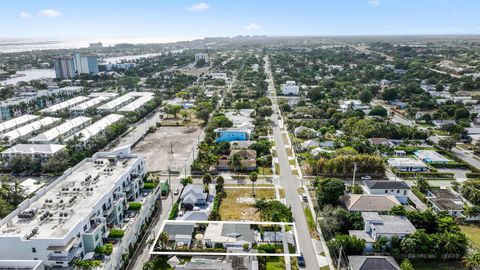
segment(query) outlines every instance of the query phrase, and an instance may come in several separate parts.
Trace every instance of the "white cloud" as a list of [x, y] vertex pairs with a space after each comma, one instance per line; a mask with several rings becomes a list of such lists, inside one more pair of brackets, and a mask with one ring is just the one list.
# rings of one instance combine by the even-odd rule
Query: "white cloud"
[[380, 4], [380, 0], [369, 0], [369, 2], [368, 3], [372, 6], [378, 6]]
[[245, 29], [250, 30], [256, 30], [261, 28], [257, 23], [253, 22], [249, 23], [249, 24], [245, 26]]
[[32, 17], [31, 14], [30, 14], [26, 12], [20, 12], [19, 15], [20, 18], [25, 19], [30, 19]]
[[200, 3], [195, 4], [189, 7], [188, 8], [189, 11], [195, 12], [199, 12], [208, 10], [210, 8], [208, 4], [204, 2], [200, 2]]
[[61, 13], [59, 11], [50, 9], [43, 9], [45, 10], [41, 10], [38, 14], [39, 16], [44, 17], [57, 17], [61, 15]]

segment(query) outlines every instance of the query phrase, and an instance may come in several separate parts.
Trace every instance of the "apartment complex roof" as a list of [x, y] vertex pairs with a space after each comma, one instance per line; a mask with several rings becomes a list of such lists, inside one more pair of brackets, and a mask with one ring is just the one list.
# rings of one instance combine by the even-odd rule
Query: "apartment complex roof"
[[87, 141], [92, 137], [93, 137], [110, 125], [117, 122], [124, 117], [124, 116], [116, 114], [109, 114], [96, 122], [92, 124], [80, 131], [76, 133], [72, 136], [67, 139], [68, 140], [72, 140], [75, 136], [80, 141]]
[[75, 118], [68, 120], [64, 123], [45, 132], [40, 134], [35, 137], [28, 140], [29, 142], [36, 143], [45, 143], [54, 141], [63, 135], [68, 135], [72, 130], [77, 128], [83, 125], [91, 120], [91, 118], [87, 117], [80, 116]]
[[97, 109], [102, 110], [113, 110], [119, 106], [135, 98], [134, 97], [134, 96], [127, 94], [125, 95], [123, 95], [113, 100], [98, 107]]
[[19, 138], [27, 135], [35, 131], [37, 131], [46, 126], [48, 126], [61, 121], [61, 119], [60, 118], [50, 117], [45, 117], [41, 119], [21, 127], [6, 133], [1, 136], [4, 138], [8, 138], [9, 141], [13, 141]]
[[153, 95], [149, 95], [151, 96], [143, 96], [126, 105], [118, 110], [120, 112], [131, 112], [136, 110], [143, 106], [146, 103], [154, 98]]
[[0, 133], [2, 133], [12, 129], [13, 128], [18, 127], [35, 119], [39, 118], [39, 116], [33, 115], [22, 115], [24, 116], [17, 117], [7, 121], [0, 123]]
[[71, 107], [76, 105], [77, 104], [89, 99], [88, 97], [83, 96], [80, 96], [73, 98], [57, 104], [51, 106], [47, 108], [41, 110], [40, 112], [45, 113], [53, 113], [63, 109]]
[[99, 96], [92, 99], [88, 100], [73, 107], [68, 110], [73, 111], [82, 111], [95, 106], [111, 98], [104, 96]]
[[66, 146], [67, 145], [55, 144], [17, 144], [13, 146], [2, 152], [2, 154], [54, 154], [59, 151], [65, 148]]

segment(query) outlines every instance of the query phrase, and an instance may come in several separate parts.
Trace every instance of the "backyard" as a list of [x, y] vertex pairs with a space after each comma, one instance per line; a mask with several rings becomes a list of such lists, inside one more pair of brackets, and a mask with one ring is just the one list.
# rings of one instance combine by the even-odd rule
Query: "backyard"
[[463, 225], [460, 225], [460, 227], [461, 231], [465, 233], [471, 244], [473, 248], [480, 248], [480, 226], [476, 224], [467, 224]]
[[275, 199], [275, 191], [273, 188], [259, 187], [255, 188], [255, 197], [252, 196], [252, 191], [251, 187], [239, 188], [231, 188], [225, 187], [225, 192], [226, 194], [222, 201], [220, 208], [220, 215], [222, 220], [227, 221], [243, 221], [247, 220], [252, 221], [260, 221], [260, 214], [256, 212], [258, 210], [252, 206], [256, 199]]

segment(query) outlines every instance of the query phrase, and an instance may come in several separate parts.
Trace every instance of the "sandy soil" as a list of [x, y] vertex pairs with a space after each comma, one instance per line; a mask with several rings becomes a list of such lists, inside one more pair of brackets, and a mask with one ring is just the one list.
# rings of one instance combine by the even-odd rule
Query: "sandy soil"
[[196, 145], [198, 136], [201, 132], [200, 128], [197, 126], [193, 132], [187, 132], [192, 130], [192, 127], [182, 126], [178, 127], [160, 127], [153, 133], [148, 134], [141, 142], [137, 144], [133, 151], [134, 153], [144, 155], [147, 162], [147, 169], [150, 171], [167, 171], [169, 166], [172, 171], [181, 171], [193, 149], [194, 145]]

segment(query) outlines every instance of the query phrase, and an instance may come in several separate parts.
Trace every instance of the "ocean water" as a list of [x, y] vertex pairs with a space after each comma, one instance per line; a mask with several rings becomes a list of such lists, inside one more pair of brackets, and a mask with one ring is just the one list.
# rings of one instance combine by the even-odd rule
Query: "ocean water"
[[55, 71], [52, 69], [30, 69], [28, 70], [18, 71], [15, 77], [6, 80], [0, 81], [0, 85], [6, 85], [15, 84], [21, 81], [29, 82], [29, 81], [33, 80], [37, 80], [47, 78], [55, 78]]
[[137, 44], [150, 43], [168, 43], [180, 41], [192, 40], [195, 38], [171, 38], [167, 37], [155, 38], [150, 37], [146, 38], [134, 37], [123, 37], [121, 38], [94, 38], [72, 39], [37, 39], [15, 38], [0, 38], [0, 53], [30, 51], [35, 50], [58, 49], [71, 49], [88, 47], [90, 43], [102, 42], [104, 46], [112, 46], [121, 43]]

